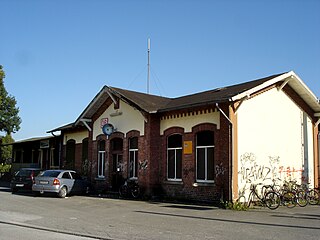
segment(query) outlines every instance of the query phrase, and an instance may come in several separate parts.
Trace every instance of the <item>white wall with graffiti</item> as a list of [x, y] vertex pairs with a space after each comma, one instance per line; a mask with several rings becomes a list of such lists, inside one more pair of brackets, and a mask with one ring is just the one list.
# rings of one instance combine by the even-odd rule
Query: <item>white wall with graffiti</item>
[[244, 192], [249, 193], [251, 183], [259, 183], [270, 184], [274, 182], [278, 184], [282, 184], [284, 180], [296, 180], [299, 182], [314, 184], [313, 127], [310, 117], [282, 91], [274, 88], [261, 94], [244, 101], [237, 111], [238, 125], [238, 185], [239, 195]]

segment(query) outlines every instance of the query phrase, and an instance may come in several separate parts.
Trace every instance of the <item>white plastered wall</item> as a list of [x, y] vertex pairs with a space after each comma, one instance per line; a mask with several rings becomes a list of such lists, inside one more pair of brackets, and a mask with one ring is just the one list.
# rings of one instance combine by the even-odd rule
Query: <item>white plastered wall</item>
[[283, 91], [274, 88], [254, 97], [244, 101], [237, 112], [238, 126], [238, 188], [240, 196], [244, 191], [248, 193], [251, 183], [259, 183], [270, 184], [275, 180], [278, 184], [282, 184], [284, 180], [296, 180], [300, 183], [302, 181], [314, 184], [313, 143], [312, 123], [310, 117], [289, 98]]
[[142, 114], [131, 106], [120, 100], [120, 108], [116, 110], [114, 108], [114, 104], [111, 104], [108, 109], [106, 109], [104, 113], [94, 122], [93, 127], [93, 140], [95, 140], [98, 135], [103, 134], [101, 126], [101, 119], [108, 118], [108, 123], [112, 124], [116, 130], [125, 134], [131, 130], [135, 130], [140, 131], [140, 135], [144, 135], [144, 126], [145, 120]]
[[192, 127], [202, 123], [211, 123], [216, 124], [218, 129], [220, 129], [220, 114], [217, 110], [213, 112], [206, 113], [202, 112], [197, 115], [190, 115], [184, 116], [186, 115], [181, 115], [174, 117], [170, 118], [162, 119], [160, 123], [160, 134], [163, 135], [164, 131], [172, 127], [182, 127], [186, 133], [188, 132], [192, 132]]

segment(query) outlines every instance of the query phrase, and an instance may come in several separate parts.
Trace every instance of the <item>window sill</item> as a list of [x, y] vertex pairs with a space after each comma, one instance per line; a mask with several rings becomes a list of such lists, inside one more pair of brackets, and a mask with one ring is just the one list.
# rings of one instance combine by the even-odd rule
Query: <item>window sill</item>
[[195, 182], [194, 184], [193, 182], [193, 187], [211, 187], [215, 185], [215, 182]]
[[98, 181], [105, 181], [107, 179], [104, 177], [96, 177], [95, 180]]
[[183, 184], [182, 180], [175, 180], [177, 181], [171, 180], [166, 180], [165, 179], [164, 184], [173, 185], [183, 185]]

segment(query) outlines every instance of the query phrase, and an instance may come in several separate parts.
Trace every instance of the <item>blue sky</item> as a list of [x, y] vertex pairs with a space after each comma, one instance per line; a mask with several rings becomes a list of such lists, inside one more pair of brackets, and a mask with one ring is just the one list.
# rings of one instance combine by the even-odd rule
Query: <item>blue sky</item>
[[21, 130], [13, 135], [15, 140], [46, 135], [46, 131], [74, 121], [104, 85], [108, 85], [136, 91], [147, 92], [147, 39], [151, 38], [151, 70], [150, 93], [167, 97], [175, 97], [243, 82], [275, 74], [293, 70], [319, 98], [320, 96], [319, 78], [320, 72], [320, 0], [270, 0], [266, 1], [252, 0], [129, 0], [125, 1], [91, 0], [64, 1], [34, 0], [0, 0], [1, 11], [0, 18], [0, 62], [6, 72], [5, 85], [8, 92], [16, 98], [22, 120]]

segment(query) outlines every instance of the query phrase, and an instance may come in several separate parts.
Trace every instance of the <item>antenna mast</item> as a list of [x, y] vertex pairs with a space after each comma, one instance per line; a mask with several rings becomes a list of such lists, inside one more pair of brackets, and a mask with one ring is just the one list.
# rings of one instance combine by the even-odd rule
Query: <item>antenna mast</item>
[[150, 77], [150, 38], [148, 38], [148, 66], [147, 81], [147, 94], [149, 94]]

